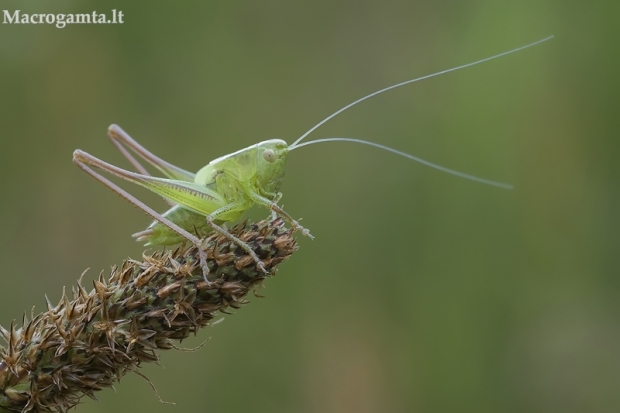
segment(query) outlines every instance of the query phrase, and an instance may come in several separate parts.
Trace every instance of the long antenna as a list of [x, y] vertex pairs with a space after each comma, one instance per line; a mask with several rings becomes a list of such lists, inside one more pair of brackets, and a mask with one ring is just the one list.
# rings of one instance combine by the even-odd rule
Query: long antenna
[[419, 81], [469, 67], [520, 51], [531, 47], [552, 39], [554, 36], [552, 35], [532, 43], [498, 54], [470, 63], [455, 67], [445, 70], [424, 76], [399, 83], [374, 92], [367, 95], [341, 108], [324, 119], [311, 128], [295, 141], [289, 148], [293, 148], [307, 136], [319, 127], [334, 117], [355, 105], [374, 96], [393, 89]]
[[396, 154], [410, 159], [441, 171], [467, 179], [478, 182], [506, 189], [513, 189], [512, 185], [494, 181], [457, 171], [438, 165], [404, 152], [394, 149], [390, 147], [373, 142], [354, 138], [337, 137], [335, 138], [326, 138], [318, 139], [302, 143], [290, 149], [291, 150], [299, 148], [316, 143], [341, 141], [359, 143], [379, 148]]

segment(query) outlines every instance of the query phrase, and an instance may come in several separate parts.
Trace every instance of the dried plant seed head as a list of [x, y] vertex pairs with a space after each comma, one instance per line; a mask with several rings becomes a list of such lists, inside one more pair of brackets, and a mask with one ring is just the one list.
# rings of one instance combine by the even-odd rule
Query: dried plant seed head
[[0, 335], [7, 345], [0, 348], [0, 412], [64, 412], [77, 405], [85, 395], [95, 399], [95, 392], [111, 386], [129, 372], [137, 372], [142, 362], [158, 362], [157, 350], [178, 348], [173, 341], [185, 339], [202, 327], [212, 324], [218, 312], [227, 313], [227, 307], [239, 308], [248, 302], [245, 297], [262, 283], [265, 278], [274, 274], [277, 266], [297, 249], [292, 230], [285, 228], [282, 219], [241, 224], [230, 230], [236, 237], [244, 239], [263, 262], [270, 275], [264, 274], [247, 253], [224, 237], [214, 235], [204, 241], [210, 268], [209, 283], [204, 281], [197, 251], [194, 246], [144, 255], [141, 261], [127, 260], [118, 267], [114, 267], [108, 277], [101, 276], [93, 282], [94, 289], [88, 293], [79, 282], [72, 290], [72, 300], [65, 293], [55, 307], [46, 298], [47, 312], [23, 318], [21, 329], [12, 323], [9, 329], [0, 327]]

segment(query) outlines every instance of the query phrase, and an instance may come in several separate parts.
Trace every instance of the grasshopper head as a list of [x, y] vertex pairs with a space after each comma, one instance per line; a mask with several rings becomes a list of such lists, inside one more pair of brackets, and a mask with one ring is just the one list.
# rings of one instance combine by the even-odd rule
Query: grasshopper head
[[267, 192], [274, 193], [278, 192], [284, 177], [287, 157], [289, 149], [288, 145], [284, 140], [276, 139], [272, 139], [261, 142], [256, 145], [257, 153], [256, 152], [257, 166], [256, 177], [258, 186]]

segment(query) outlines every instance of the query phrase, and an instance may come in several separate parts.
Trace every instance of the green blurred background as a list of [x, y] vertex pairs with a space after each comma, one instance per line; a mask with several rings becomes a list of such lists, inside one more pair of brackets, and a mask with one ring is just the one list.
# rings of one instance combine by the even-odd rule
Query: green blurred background
[[[476, 60], [554, 34], [553, 41], [505, 58], [386, 93], [342, 114], [314, 133], [311, 137], [346, 136], [381, 142], [456, 170], [515, 184], [515, 191], [503, 190], [460, 179], [368, 147], [343, 143], [312, 146], [290, 154], [283, 204], [311, 230], [317, 240], [299, 239], [301, 248], [261, 293], [266, 295], [183, 345], [192, 346], [213, 337], [199, 353], [162, 352], [162, 367], [150, 365], [143, 368], [164, 398], [178, 405], [161, 405], [144, 379], [130, 374], [112, 391], [100, 392], [100, 404], [87, 399], [77, 412], [557, 412], [611, 412], [620, 410], [619, 200], [617, 151], [619, 68], [618, 1], [307, 1], [175, 2], [84, 0], [2, 0], [2, 9], [34, 13], [77, 13], [121, 9], [125, 15], [124, 25], [80, 25], [60, 29], [45, 25], [0, 25], [0, 174], [3, 183], [0, 210], [0, 323], [6, 326], [34, 304], [42, 311], [45, 293], [54, 301], [90, 266], [89, 278], [130, 256], [138, 257], [143, 250], [128, 235], [144, 228], [150, 220], [72, 165], [71, 154], [77, 147], [122, 167], [129, 165], [106, 139], [106, 126], [116, 122], [153, 152], [186, 169], [195, 170], [217, 157], [271, 137], [292, 141], [325, 116], [362, 95], [394, 83]], [[162, 210], [165, 205], [155, 196], [135, 188], [140, 198]], [[250, 217], [265, 217], [265, 211], [254, 211]]]

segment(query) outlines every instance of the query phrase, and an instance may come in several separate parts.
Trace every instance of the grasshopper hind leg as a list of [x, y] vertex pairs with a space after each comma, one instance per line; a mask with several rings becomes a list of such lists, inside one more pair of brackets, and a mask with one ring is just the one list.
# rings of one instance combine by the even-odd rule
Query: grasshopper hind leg
[[89, 154], [80, 150], [76, 150], [73, 155], [73, 160], [75, 164], [92, 177], [144, 212], [152, 218], [194, 245], [197, 248], [199, 260], [205, 282], [210, 285], [211, 281], [208, 280], [209, 268], [207, 264], [207, 259], [202, 240], [187, 231], [152, 209], [120, 187], [92, 169], [93, 167], [101, 169], [123, 178], [126, 171], [108, 164]]

